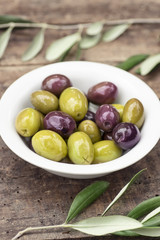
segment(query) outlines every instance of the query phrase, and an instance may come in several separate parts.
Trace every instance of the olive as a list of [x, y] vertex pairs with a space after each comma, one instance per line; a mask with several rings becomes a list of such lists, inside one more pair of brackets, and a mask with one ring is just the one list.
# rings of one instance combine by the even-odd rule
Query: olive
[[139, 141], [140, 139], [140, 132], [138, 128], [135, 124], [124, 122], [117, 124], [113, 130], [112, 135], [113, 139], [119, 147], [120, 147], [125, 150], [133, 148]]
[[88, 110], [85, 116], [82, 120], [91, 120], [95, 122], [95, 113], [91, 112], [93, 111]]
[[79, 89], [72, 87], [68, 87], [70, 88], [65, 89], [60, 96], [59, 102], [60, 110], [64, 112], [65, 112], [70, 115], [77, 121], [79, 121], [83, 119], [87, 112], [88, 108], [88, 102], [86, 97]]
[[17, 131], [21, 136], [26, 137], [30, 137], [34, 135], [39, 129], [40, 127], [40, 117], [39, 112], [31, 108], [27, 108], [25, 109], [24, 109], [18, 114], [16, 118], [15, 125]]
[[85, 120], [81, 122], [78, 127], [78, 130], [84, 132], [91, 138], [92, 142], [93, 143], [94, 143], [101, 140], [101, 134], [99, 129], [95, 123], [91, 120]]
[[106, 82], [101, 82], [95, 85], [90, 88], [89, 89], [87, 95], [88, 100], [92, 102], [93, 103], [100, 105], [105, 104], [110, 104], [114, 102], [118, 94], [118, 89], [116, 85], [111, 82], [110, 82], [104, 81]]
[[113, 139], [112, 136], [112, 132], [104, 132], [102, 136], [102, 139], [105, 140], [112, 140]]
[[31, 142], [31, 137], [22, 137], [22, 139], [26, 145], [30, 148]]
[[76, 127], [76, 123], [74, 119], [69, 115], [66, 113], [59, 111], [54, 111], [47, 114], [44, 119], [44, 128], [50, 130], [54, 131], [61, 135], [63, 138], [67, 138], [75, 131]]
[[22, 139], [27, 146], [29, 149], [30, 147], [30, 150], [34, 151], [33, 146], [32, 148], [32, 144], [31, 140], [32, 142], [32, 137], [22, 137]]
[[108, 132], [112, 131], [115, 126], [120, 122], [120, 116], [117, 110], [112, 106], [108, 104], [103, 104], [105, 105], [101, 105], [97, 110], [95, 117], [97, 126], [101, 129]]
[[94, 158], [94, 148], [90, 138], [86, 133], [82, 132], [75, 132], [69, 137], [68, 142], [68, 154], [71, 161], [76, 164], [82, 164], [86, 165], [91, 164]]
[[32, 137], [32, 145], [35, 152], [41, 156], [54, 161], [59, 161], [66, 157], [67, 153], [67, 147], [65, 142], [61, 136], [55, 132], [54, 131], [46, 130], [42, 130], [38, 132]]
[[124, 106], [120, 104], [112, 104], [113, 108], [114, 106], [119, 113], [120, 115], [120, 121], [122, 118], [123, 114]]
[[134, 98], [133, 98], [129, 100], [128, 100], [124, 107], [124, 109], [122, 119], [123, 122], [130, 122], [134, 124], [139, 128], [141, 127], [144, 121], [144, 108], [142, 104], [138, 99]]
[[110, 161], [115, 159], [121, 156], [122, 154], [122, 149], [116, 145], [114, 141], [112, 140], [103, 140], [94, 144], [94, 159], [93, 164], [102, 163]]
[[36, 109], [44, 114], [46, 114], [51, 111], [57, 110], [58, 108], [58, 98], [53, 94], [47, 91], [43, 90], [39, 90], [34, 92], [31, 94], [31, 102]]
[[52, 75], [51, 75], [45, 78], [42, 83], [42, 89], [53, 93], [54, 94], [58, 97], [59, 97], [63, 90], [67, 88], [72, 86], [71, 82], [66, 76], [59, 74], [54, 74]]

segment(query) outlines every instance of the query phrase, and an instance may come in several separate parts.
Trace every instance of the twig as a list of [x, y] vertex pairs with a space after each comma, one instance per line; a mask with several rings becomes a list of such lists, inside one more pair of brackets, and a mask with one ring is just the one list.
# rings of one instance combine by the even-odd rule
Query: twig
[[70, 225], [62, 224], [60, 225], [56, 225], [48, 226], [34, 227], [29, 227], [17, 233], [18, 234], [11, 239], [14, 240], [15, 240], [19, 238], [26, 233], [33, 231], [42, 230], [46, 229], [44, 230], [57, 228], [66, 227], [70, 227]]
[[[7, 28], [11, 26], [15, 27], [30, 28], [41, 28], [45, 26], [46, 29], [63, 30], [69, 30], [80, 29], [81, 27], [85, 28], [89, 27], [92, 23], [71, 24], [65, 25], [55, 24], [37, 23], [15, 23], [11, 22], [11, 23], [0, 24], [0, 29]], [[139, 18], [135, 19], [127, 19], [109, 20], [102, 20], [103, 24], [106, 25], [117, 25], [126, 23], [131, 24], [160, 24], [160, 18], [142, 18]]]

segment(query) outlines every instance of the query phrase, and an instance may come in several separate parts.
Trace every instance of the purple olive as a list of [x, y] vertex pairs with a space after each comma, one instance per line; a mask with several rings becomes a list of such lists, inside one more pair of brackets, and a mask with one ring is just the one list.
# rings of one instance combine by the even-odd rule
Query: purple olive
[[45, 129], [54, 131], [59, 134], [64, 138], [67, 138], [75, 131], [76, 127], [76, 123], [74, 119], [69, 115], [66, 113], [59, 111], [54, 111], [47, 114], [44, 119], [44, 127]]
[[83, 120], [91, 120], [95, 122], [95, 113], [93, 113], [93, 112], [88, 110]]
[[113, 139], [119, 147], [120, 147], [125, 150], [133, 148], [139, 141], [141, 136], [138, 127], [134, 124], [126, 122], [122, 122], [122, 123], [117, 124], [113, 130], [112, 135]]
[[22, 139], [27, 146], [29, 149], [30, 147], [30, 150], [34, 151], [31, 140], [32, 140], [32, 137], [22, 137]]
[[88, 100], [93, 103], [96, 104], [100, 105], [105, 104], [110, 104], [114, 102], [118, 94], [118, 89], [116, 85], [111, 82], [102, 82], [95, 85], [90, 88], [89, 89], [87, 95]]
[[112, 140], [112, 132], [104, 132], [102, 138], [104, 140]]
[[67, 88], [72, 86], [71, 82], [66, 76], [59, 74], [53, 74], [55, 75], [51, 75], [44, 79], [42, 83], [42, 89], [53, 93], [54, 94], [59, 97], [63, 90]]
[[95, 117], [96, 123], [99, 128], [107, 132], [108, 132], [112, 131], [115, 126], [120, 122], [120, 116], [117, 110], [112, 106], [108, 104], [103, 104], [105, 105], [101, 105], [97, 110]]

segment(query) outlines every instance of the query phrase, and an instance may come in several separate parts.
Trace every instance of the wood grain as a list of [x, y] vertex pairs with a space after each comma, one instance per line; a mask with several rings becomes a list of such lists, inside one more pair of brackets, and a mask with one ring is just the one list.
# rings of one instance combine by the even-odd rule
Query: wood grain
[[[29, 226], [40, 226], [63, 223], [67, 215], [71, 202], [79, 191], [97, 179], [87, 180], [80, 180], [68, 179], [51, 174], [26, 162], [21, 159], [8, 149], [4, 142], [0, 138], [0, 237], [1, 240], [9, 240], [19, 231]], [[114, 19], [135, 18], [142, 17], [147, 18], [160, 17], [160, 4], [159, 0], [137, 0], [129, 1], [125, 0], [121, 1], [117, 0], [112, 1], [106, 0], [87, 0], [76, 1], [70, 0], [32, 0], [27, 1], [23, 0], [0, 0], [0, 14], [13, 14], [28, 18], [38, 22], [44, 22], [60, 24], [68, 24], [89, 22], [96, 21], [103, 19]], [[120, 190], [130, 179], [135, 173], [144, 168], [148, 168], [136, 182], [120, 200], [114, 206], [108, 214], [125, 214], [137, 204], [148, 198], [160, 195], [160, 175], [159, 177], [160, 166], [159, 162], [160, 156], [160, 143], [159, 141], [152, 151], [139, 162], [125, 169], [100, 178], [97, 180], [105, 180], [111, 183], [109, 189], [91, 206], [78, 217], [77, 220], [101, 214], [105, 208]], [[97, 46], [91, 49], [82, 52], [81, 59], [89, 61], [98, 62], [114, 65], [124, 60], [131, 55], [142, 53], [154, 54], [159, 52], [159, 42], [156, 40], [159, 35], [159, 25], [134, 25], [125, 34], [115, 41], [109, 44], [101, 43]], [[18, 78], [24, 74], [36, 68], [49, 63], [45, 59], [45, 52], [48, 45], [54, 40], [73, 32], [74, 31], [55, 31], [47, 30], [46, 35], [45, 46], [39, 55], [31, 61], [23, 63], [20, 58], [31, 40], [38, 30], [28, 29], [22, 30], [18, 29], [13, 32], [9, 45], [3, 58], [0, 62], [0, 96]], [[130, 239], [127, 238], [111, 236], [103, 237], [91, 237], [75, 231], [61, 229], [54, 231], [41, 231], [22, 236], [21, 240], [74, 239], [97, 240], [101, 239], [114, 240]], [[160, 66], [154, 71], [146, 77], [141, 77], [155, 92], [160, 99]], [[72, 50], [66, 60], [75, 60], [75, 51]], [[136, 236], [133, 240], [140, 240]], [[131, 71], [134, 75], [135, 68]], [[148, 239], [144, 237], [140, 239]]]

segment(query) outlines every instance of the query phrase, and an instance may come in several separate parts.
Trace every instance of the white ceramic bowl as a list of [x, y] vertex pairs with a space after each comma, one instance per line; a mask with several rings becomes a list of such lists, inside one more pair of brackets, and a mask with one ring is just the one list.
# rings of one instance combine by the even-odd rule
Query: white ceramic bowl
[[[141, 80], [127, 72], [112, 66], [104, 64], [88, 62], [63, 62], [44, 66], [30, 72], [21, 77], [12, 84], [5, 92], [0, 102], [0, 111], [1, 115], [0, 122], [0, 133], [2, 138], [8, 147], [17, 155], [26, 161], [36, 166], [44, 169], [54, 174], [66, 177], [81, 179], [99, 177], [127, 167], [135, 163], [144, 157], [156, 144], [160, 137], [160, 106], [159, 99], [150, 87]], [[141, 140], [134, 148], [122, 156], [112, 161], [106, 163], [90, 165], [77, 165], [52, 161], [38, 155], [29, 149], [24, 143], [21, 138], [17, 133], [15, 129], [15, 119], [20, 110], [31, 106], [30, 99], [30, 94], [34, 91], [41, 89], [41, 84], [44, 78], [51, 74], [55, 74], [57, 73], [64, 74], [70, 79], [74, 86], [87, 93], [89, 87], [99, 82], [106, 81], [110, 81], [116, 84], [119, 90], [119, 95], [116, 102], [119, 103], [124, 104], [131, 98], [138, 98], [143, 103], [145, 111], [145, 122], [141, 131]]]

